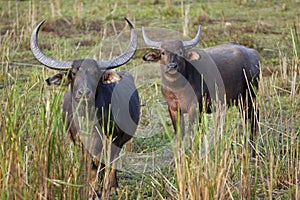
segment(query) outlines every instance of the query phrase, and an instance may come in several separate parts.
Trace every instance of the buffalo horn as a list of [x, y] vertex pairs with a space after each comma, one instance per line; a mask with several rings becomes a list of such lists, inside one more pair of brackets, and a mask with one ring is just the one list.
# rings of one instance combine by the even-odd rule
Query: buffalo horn
[[132, 58], [136, 51], [137, 47], [138, 37], [137, 39], [137, 34], [131, 21], [126, 18], [124, 18], [127, 22], [131, 30], [131, 35], [130, 42], [127, 48], [124, 53], [110, 60], [98, 61], [97, 60], [98, 66], [102, 69], [110, 69], [115, 68], [122, 65], [126, 63]]
[[142, 32], [145, 43], [149, 46], [160, 48], [161, 44], [161, 42], [152, 41], [152, 40], [147, 37], [149, 36], [147, 36], [145, 31], [143, 26], [142, 28]]
[[42, 64], [50, 68], [58, 70], [66, 70], [70, 68], [71, 68], [72, 62], [63, 62], [50, 58], [44, 54], [44, 53], [41, 49], [38, 43], [38, 33], [40, 28], [45, 21], [46, 20], [44, 20], [40, 22], [33, 31], [31, 35], [31, 39], [30, 44], [31, 50], [35, 58]]
[[200, 41], [202, 28], [200, 24], [198, 30], [196, 37], [194, 39], [187, 41], [183, 41], [183, 46], [186, 48], [191, 48], [193, 47]]
[[[39, 46], [38, 41], [38, 32], [40, 28], [45, 21], [44, 19], [43, 21], [39, 23], [32, 33], [31, 38], [30, 44], [31, 50], [34, 56], [39, 62], [48, 67], [52, 69], [61, 70], [66, 70], [71, 68], [72, 62], [68, 61], [69, 62], [64, 62], [53, 59], [46, 56]], [[127, 48], [124, 53], [117, 57], [110, 60], [104, 61], [97, 61], [99, 68], [104, 69], [110, 69], [115, 68], [124, 64], [129, 61], [134, 54], [136, 50], [137, 46], [137, 35], [131, 22], [126, 18], [125, 18], [131, 29], [131, 37], [129, 46]]]

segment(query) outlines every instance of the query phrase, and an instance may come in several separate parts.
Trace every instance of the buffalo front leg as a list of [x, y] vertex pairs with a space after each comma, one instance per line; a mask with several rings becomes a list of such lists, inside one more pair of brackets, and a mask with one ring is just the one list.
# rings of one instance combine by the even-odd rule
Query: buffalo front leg
[[[191, 104], [190, 108], [188, 112], [188, 117], [189, 121], [188, 126], [188, 133], [191, 138], [193, 138], [194, 134], [194, 129], [196, 128], [195, 125], [195, 121], [197, 116], [197, 112], [195, 111], [197, 111], [196, 107], [197, 103], [193, 103], [195, 104]], [[201, 119], [199, 116], [199, 124], [201, 123]], [[200, 107], [199, 109], [199, 113], [201, 113]]]
[[94, 199], [98, 197], [98, 193], [100, 188], [101, 174], [98, 170], [99, 170], [99, 163], [96, 159], [94, 162], [92, 156], [88, 155], [90, 156], [87, 159], [87, 166], [88, 170], [87, 172], [89, 187], [89, 199]]
[[114, 165], [115, 165], [117, 164], [113, 164], [111, 169], [110, 172], [109, 177], [110, 189], [111, 193], [114, 193], [118, 191], [117, 173], [117, 171]]
[[110, 189], [112, 193], [116, 192], [118, 189], [117, 172], [117, 161], [119, 156], [120, 150], [121, 152], [121, 147], [116, 146], [113, 144], [112, 143], [113, 147], [111, 149], [111, 169], [109, 175], [109, 181]]
[[[169, 106], [169, 112], [172, 122], [173, 127], [176, 135], [177, 135], [178, 132], [180, 132], [183, 137], [185, 133], [185, 128], [183, 114], [180, 109], [179, 107], [173, 108]], [[178, 119], [179, 116], [179, 121]], [[179, 127], [179, 130], [178, 129]]]

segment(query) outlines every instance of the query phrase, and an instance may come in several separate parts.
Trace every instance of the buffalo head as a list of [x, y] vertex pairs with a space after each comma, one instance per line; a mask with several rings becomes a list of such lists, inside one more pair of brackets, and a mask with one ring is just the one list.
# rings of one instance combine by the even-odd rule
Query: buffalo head
[[120, 55], [110, 60], [101, 61], [97, 61], [92, 59], [82, 59], [71, 61], [60, 61], [47, 57], [43, 52], [39, 46], [38, 41], [38, 32], [40, 28], [45, 21], [44, 19], [40, 24], [39, 23], [32, 33], [30, 43], [32, 52], [35, 58], [41, 63], [47, 67], [52, 69], [65, 71], [57, 74], [51, 77], [46, 80], [49, 85], [53, 84], [60, 85], [63, 79], [64, 75], [66, 75], [66, 79], [64, 83], [66, 85], [70, 83], [73, 97], [77, 101], [82, 98], [89, 100], [93, 99], [95, 96], [95, 92], [99, 81], [102, 75], [106, 69], [112, 69], [120, 66], [126, 63], [131, 59], [135, 52], [137, 47], [137, 35], [132, 24], [129, 20], [125, 18], [127, 22], [131, 29], [131, 37], [129, 45], [125, 51]]
[[145, 54], [142, 58], [146, 61], [160, 61], [162, 72], [165, 76], [176, 76], [177, 72], [181, 73], [181, 74], [185, 72], [185, 64], [186, 60], [195, 60], [199, 59], [199, 54], [193, 51], [187, 51], [192, 48], [200, 41], [201, 31], [201, 26], [199, 26], [198, 32], [195, 38], [189, 41], [174, 40], [170, 40], [159, 42], [153, 41], [149, 39], [143, 27], [142, 28], [143, 37], [145, 42], [148, 46], [151, 46], [159, 49], [159, 52], [153, 51]]

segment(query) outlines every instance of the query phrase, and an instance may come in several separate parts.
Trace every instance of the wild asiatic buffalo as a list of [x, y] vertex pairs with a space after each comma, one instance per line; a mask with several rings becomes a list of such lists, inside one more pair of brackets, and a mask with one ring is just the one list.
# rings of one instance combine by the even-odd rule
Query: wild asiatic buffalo
[[195, 38], [189, 41], [173, 40], [158, 42], [150, 40], [142, 26], [142, 31], [144, 40], [147, 45], [153, 47], [158, 48], [158, 51], [153, 51], [145, 54], [142, 58], [146, 61], [160, 61], [162, 78], [162, 93], [167, 102], [175, 133], [179, 132], [176, 125], [178, 116], [180, 116], [180, 123], [181, 133], [184, 133], [184, 123], [183, 114], [188, 113], [190, 125], [193, 123], [196, 115], [195, 112], [198, 108], [200, 112], [212, 112], [212, 101], [217, 100], [228, 105], [242, 103], [248, 119], [250, 117], [252, 130], [254, 131], [257, 122], [253, 102], [255, 98], [255, 91], [258, 87], [258, 81], [260, 70], [260, 57], [257, 51], [235, 43], [229, 43], [201, 50], [197, 49], [192, 49], [200, 40], [201, 30], [201, 26], [199, 26], [198, 32]]
[[[118, 186], [116, 173], [115, 162], [123, 145], [131, 139], [136, 130], [139, 121], [140, 109], [140, 105], [138, 93], [135, 86], [133, 77], [130, 73], [125, 71], [115, 72], [107, 69], [116, 68], [128, 62], [134, 56], [137, 46], [137, 35], [131, 22], [125, 18], [131, 29], [131, 37], [129, 45], [124, 53], [110, 60], [104, 61], [98, 61], [91, 59], [83, 59], [65, 62], [52, 59], [46, 56], [40, 48], [38, 44], [38, 32], [44, 21], [41, 22], [33, 31], [31, 37], [31, 50], [35, 58], [44, 65], [52, 69], [64, 71], [57, 74], [47, 79], [48, 85], [59, 85], [63, 83], [71, 85], [70, 90], [66, 93], [63, 103], [63, 113], [69, 126], [69, 131], [72, 139], [80, 138], [80, 140], [93, 156], [97, 157], [102, 150], [102, 142], [103, 136], [111, 136], [112, 141], [111, 154], [112, 169], [109, 178], [111, 188], [117, 188]], [[94, 109], [97, 116], [96, 125], [101, 127], [99, 131], [104, 130], [104, 134], [97, 135], [99, 132], [87, 138], [79, 126], [75, 118], [78, 114], [76, 109], [85, 111], [86, 105], [88, 109], [86, 111], [90, 112]], [[91, 138], [95, 138], [92, 142]]]

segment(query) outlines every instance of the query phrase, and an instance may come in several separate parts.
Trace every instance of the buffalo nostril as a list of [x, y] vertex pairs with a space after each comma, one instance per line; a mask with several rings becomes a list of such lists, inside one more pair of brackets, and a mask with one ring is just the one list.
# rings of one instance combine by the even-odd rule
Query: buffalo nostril
[[85, 89], [85, 95], [88, 96], [91, 94], [91, 90], [87, 89], [86, 91]]
[[82, 98], [80, 97], [90, 98], [91, 93], [92, 93], [90, 89], [85, 88], [83, 89], [79, 89], [77, 92], [77, 97]]
[[171, 62], [173, 63], [169, 63], [167, 66], [167, 67], [172, 68], [176, 68], [177, 67], [177, 63]]

